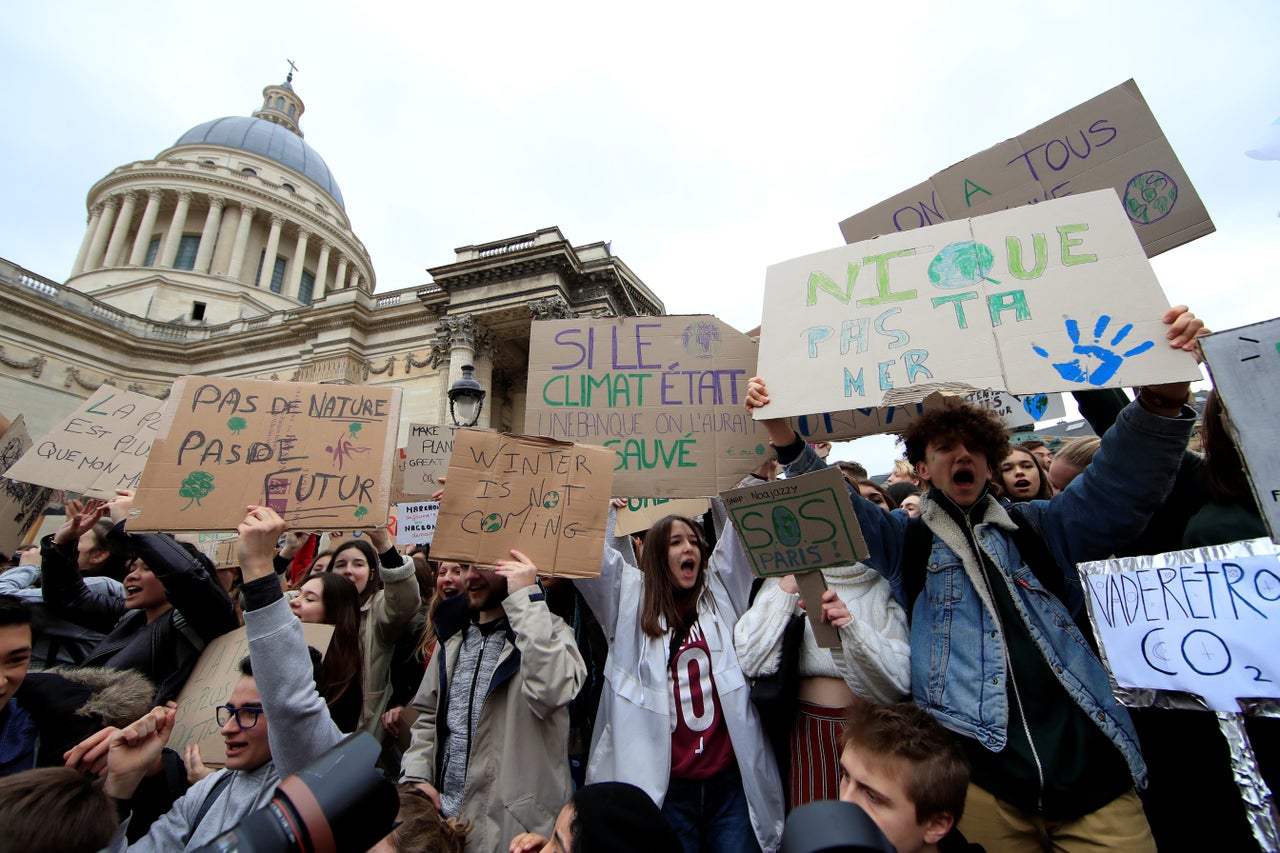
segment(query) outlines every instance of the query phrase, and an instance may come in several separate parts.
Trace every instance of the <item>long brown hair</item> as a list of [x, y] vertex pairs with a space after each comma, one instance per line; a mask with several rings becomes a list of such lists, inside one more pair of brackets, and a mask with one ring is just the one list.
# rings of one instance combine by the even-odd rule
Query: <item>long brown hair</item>
[[323, 676], [316, 688], [330, 707], [350, 688], [361, 686], [360, 613], [360, 597], [354, 582], [344, 576], [327, 572], [318, 572], [305, 577], [303, 584], [317, 578], [322, 584], [321, 599], [325, 609], [325, 622], [336, 627], [323, 661]]
[[1205, 459], [1205, 488], [1212, 499], [1225, 502], [1243, 502], [1250, 506], [1255, 505], [1244, 466], [1233, 438], [1223, 420], [1224, 414], [1217, 390], [1210, 394], [1205, 406], [1202, 421], [1203, 446]]
[[340, 554], [347, 550], [355, 549], [361, 552], [366, 559], [369, 569], [369, 578], [362, 593], [358, 591], [361, 608], [382, 588], [382, 581], [380, 571], [380, 558], [372, 544], [363, 537], [345, 542], [333, 551], [327, 572], [333, 572], [333, 568]]
[[692, 598], [696, 601], [705, 586], [707, 566], [710, 550], [699, 525], [687, 517], [670, 514], [652, 525], [646, 534], [639, 565], [644, 577], [644, 591], [641, 615], [641, 629], [650, 637], [662, 637], [682, 624], [682, 619], [669, 569], [668, 558], [672, 528], [676, 522], [685, 524], [693, 533], [700, 555], [700, 568], [696, 583], [692, 591]]

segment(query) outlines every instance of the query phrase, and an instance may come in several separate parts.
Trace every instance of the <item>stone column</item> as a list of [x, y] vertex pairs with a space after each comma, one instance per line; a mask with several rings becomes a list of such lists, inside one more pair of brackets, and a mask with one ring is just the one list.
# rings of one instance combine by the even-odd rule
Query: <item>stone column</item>
[[114, 224], [119, 205], [119, 197], [110, 197], [103, 204], [102, 214], [100, 218], [85, 261], [85, 269], [95, 269], [101, 266], [108, 237]]
[[128, 192], [123, 195], [123, 203], [121, 207], [111, 234], [104, 258], [103, 266], [108, 267], [117, 266], [127, 238], [128, 229], [132, 223], [133, 215], [138, 196], [138, 192]]
[[209, 206], [194, 265], [195, 271], [208, 275], [215, 246], [225, 200], [223, 196], [209, 196]]
[[296, 246], [284, 290], [285, 295], [298, 299], [301, 277], [304, 268], [305, 258], [310, 232], [304, 228], [299, 228]]
[[192, 192], [184, 190], [178, 192], [178, 201], [157, 263], [159, 267], [173, 267], [185, 226], [190, 204], [192, 197]]
[[334, 290], [340, 290], [345, 288], [348, 263], [348, 259], [344, 255], [340, 255], [338, 261], [334, 282]]
[[102, 213], [102, 206], [93, 206], [89, 216], [84, 237], [71, 271], [70, 276], [74, 276], [83, 272], [87, 255]]
[[360, 282], [360, 273], [358, 268], [353, 265], [350, 271], [350, 278], [349, 283], [347, 286], [358, 290]]
[[328, 241], [322, 239], [320, 243], [320, 252], [316, 272], [315, 283], [313, 291], [313, 301], [320, 299], [325, 295], [327, 282], [327, 270], [331, 248]]
[[137, 267], [144, 264], [147, 252], [163, 196], [163, 191], [159, 189], [153, 189], [148, 192], [148, 198], [129, 259], [129, 265]]
[[256, 210], [252, 205], [241, 204], [239, 220], [231, 257], [228, 266], [228, 276], [239, 281], [244, 282], [242, 271], [250, 228]]
[[264, 254], [259, 278], [256, 283], [257, 287], [269, 289], [279, 245], [283, 221], [281, 217], [273, 214], [270, 218], [270, 230]]

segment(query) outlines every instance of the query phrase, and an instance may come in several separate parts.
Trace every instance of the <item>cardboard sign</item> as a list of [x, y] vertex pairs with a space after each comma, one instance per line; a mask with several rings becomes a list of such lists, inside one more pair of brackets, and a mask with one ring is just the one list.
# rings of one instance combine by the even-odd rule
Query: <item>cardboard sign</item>
[[1243, 461], [1256, 500], [1273, 540], [1280, 542], [1280, 455], [1275, 452], [1280, 437], [1280, 398], [1277, 393], [1280, 388], [1280, 318], [1206, 336], [1200, 339], [1201, 347], [1228, 420], [1228, 425]]
[[390, 493], [390, 504], [394, 506], [406, 501], [407, 497], [404, 488], [404, 482], [407, 465], [407, 456], [405, 447], [397, 448], [393, 463]]
[[191, 376], [176, 381], [135, 500], [131, 530], [231, 530], [243, 519], [246, 504], [271, 506], [296, 530], [369, 529], [386, 523], [402, 389], [280, 382]]
[[398, 526], [395, 535], [396, 545], [426, 545], [431, 544], [434, 536], [440, 504], [432, 500], [418, 503], [402, 503], [397, 505]]
[[158, 430], [165, 401], [103, 385], [74, 412], [50, 431], [11, 470], [8, 476], [27, 482], [98, 498], [115, 498], [115, 489], [136, 489]]
[[1133, 80], [1132, 79], [1019, 136], [955, 164], [918, 185], [839, 223], [847, 244], [887, 234], [1104, 189], [1119, 195], [1132, 227], [1149, 257], [1215, 231], [1208, 213]]
[[209, 557], [217, 568], [240, 566], [238, 551], [238, 532], [201, 532], [179, 534], [173, 537], [178, 540], [191, 543], [202, 553]]
[[1085, 586], [1089, 616], [1115, 681], [1120, 687], [1183, 691], [1201, 696], [1212, 711], [1242, 712], [1237, 698], [1280, 698], [1280, 667], [1274, 654], [1280, 639], [1280, 550], [1266, 539], [1250, 542], [1143, 557], [1085, 563], [1078, 566]]
[[756, 575], [761, 577], [778, 576], [856, 563], [869, 554], [850, 501], [849, 493], [839, 468], [832, 467], [800, 476], [723, 492], [721, 496]]
[[[793, 428], [808, 442], [849, 440], [867, 435], [902, 432], [925, 411], [926, 407], [923, 402], [880, 409], [871, 408], [791, 418]], [[1018, 396], [1001, 391], [982, 390], [962, 395], [966, 401], [991, 409], [997, 413], [1008, 428], [1014, 429], [1039, 422], [1065, 418], [1065, 408], [1060, 394], [1038, 394]]]
[[[194, 670], [179, 695], [173, 731], [168, 746], [181, 754], [189, 742], [199, 743], [205, 765], [222, 768], [226, 762], [225, 744], [216, 721], [216, 707], [226, 703], [241, 676], [239, 663], [249, 652], [246, 629], [241, 627], [210, 642], [203, 652]], [[335, 626], [325, 624], [303, 623], [307, 644], [317, 649], [323, 656], [327, 651]]]
[[859, 408], [901, 406], [920, 401], [933, 391], [958, 395], [993, 387], [1024, 395], [1193, 380], [1201, 376], [1191, 354], [1167, 347], [1162, 317], [1169, 304], [1112, 193], [1098, 192], [884, 237], [769, 267], [759, 359], [768, 370], [770, 406], [755, 410], [755, 417], [786, 417]]
[[454, 435], [459, 427], [448, 425], [410, 424], [408, 441], [405, 450], [404, 494], [414, 496], [431, 495], [443, 488], [438, 479], [446, 474], [454, 444]]
[[678, 515], [690, 518], [695, 518], [707, 512], [710, 506], [708, 499], [627, 498], [627, 507], [619, 508], [616, 513], [615, 530], [620, 533], [631, 534], [645, 532], [656, 522], [669, 515]]
[[25, 418], [21, 415], [11, 422], [0, 437], [0, 474], [5, 474], [0, 480], [0, 548], [11, 549], [21, 541], [28, 530], [39, 521], [52, 496], [52, 490], [28, 482], [10, 479], [7, 474], [32, 444], [25, 425]]
[[440, 504], [431, 558], [490, 567], [498, 559], [509, 560], [513, 547], [528, 556], [545, 576], [594, 577], [600, 574], [614, 457], [613, 452], [604, 448], [570, 444], [542, 437], [507, 435], [482, 430], [460, 429], [456, 434], [446, 490]]
[[766, 436], [743, 410], [746, 382], [756, 369], [756, 345], [751, 339], [709, 315], [534, 321], [531, 332], [526, 429], [553, 438], [604, 446], [615, 452], [614, 488], [619, 495], [642, 497], [709, 497], [734, 485], [772, 454]]

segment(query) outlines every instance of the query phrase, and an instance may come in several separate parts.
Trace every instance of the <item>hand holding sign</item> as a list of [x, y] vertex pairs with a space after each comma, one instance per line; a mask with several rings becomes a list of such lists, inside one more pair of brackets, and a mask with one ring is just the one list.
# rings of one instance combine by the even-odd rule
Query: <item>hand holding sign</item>
[[536, 581], [537, 567], [527, 556], [515, 549], [511, 549], [512, 560], [499, 560], [495, 562], [494, 567], [495, 572], [507, 579], [508, 590], [509, 594], [525, 587], [533, 585]]

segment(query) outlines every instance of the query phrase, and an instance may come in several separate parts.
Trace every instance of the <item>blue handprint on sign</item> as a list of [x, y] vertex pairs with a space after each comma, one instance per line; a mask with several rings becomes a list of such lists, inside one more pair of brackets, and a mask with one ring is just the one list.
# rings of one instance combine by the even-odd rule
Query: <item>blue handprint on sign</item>
[[[1126, 359], [1152, 349], [1154, 341], [1145, 341], [1122, 353], [1114, 351], [1133, 329], [1133, 324], [1124, 324], [1105, 347], [1102, 342], [1112, 317], [1104, 314], [1099, 317], [1093, 331], [1092, 343], [1081, 345], [1080, 340], [1080, 330], [1076, 319], [1065, 320], [1065, 328], [1073, 346], [1072, 353], [1078, 356], [1070, 361], [1056, 362], [1052, 364], [1062, 378], [1069, 381], [1100, 386], [1112, 379]], [[1036, 354], [1044, 358], [1052, 357], [1045, 349], [1037, 345], [1032, 346]]]

